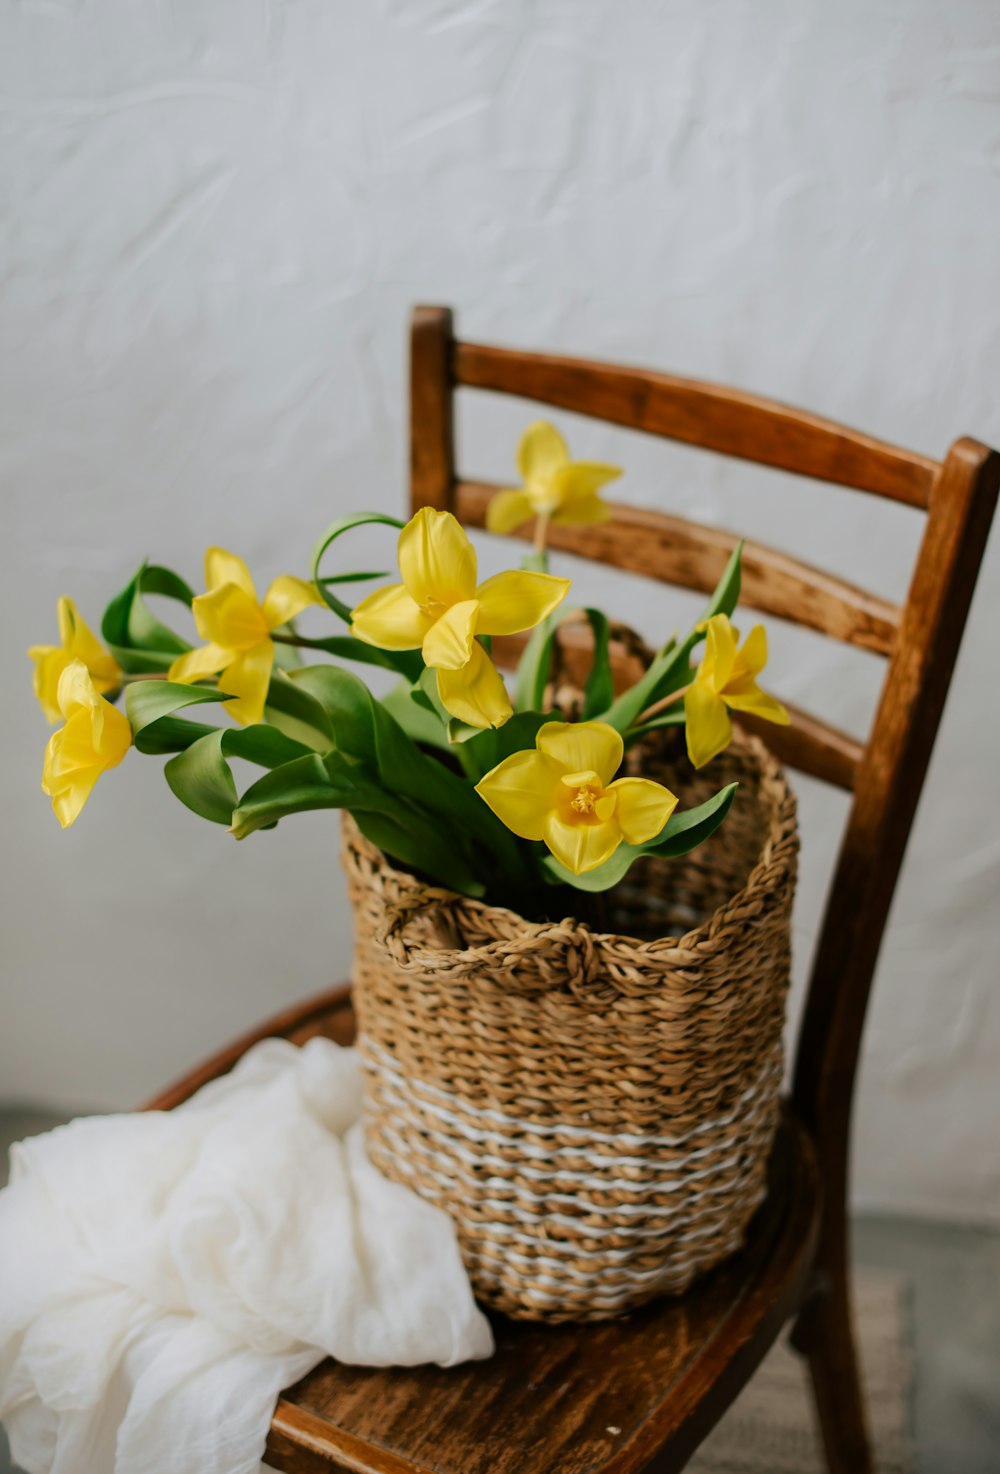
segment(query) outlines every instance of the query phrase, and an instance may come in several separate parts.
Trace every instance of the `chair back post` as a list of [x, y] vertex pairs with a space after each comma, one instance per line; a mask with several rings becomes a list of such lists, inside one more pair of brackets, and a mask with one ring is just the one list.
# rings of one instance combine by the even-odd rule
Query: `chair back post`
[[[824, 1232], [844, 1236], [850, 1122], [854, 1083], [868, 998], [883, 934], [963, 633], [1000, 486], [1000, 455], [974, 440], [964, 437], [953, 444], [932, 485], [924, 534], [873, 726], [856, 774], [854, 796], [820, 932], [797, 1046], [793, 1094], [796, 1112], [813, 1133], [818, 1146], [825, 1193]], [[826, 1261], [847, 1251], [845, 1242], [826, 1246]]]
[[410, 479], [411, 513], [425, 506], [454, 512], [455, 470], [453, 413], [453, 316], [449, 308], [421, 306], [414, 310], [411, 321], [410, 354]]

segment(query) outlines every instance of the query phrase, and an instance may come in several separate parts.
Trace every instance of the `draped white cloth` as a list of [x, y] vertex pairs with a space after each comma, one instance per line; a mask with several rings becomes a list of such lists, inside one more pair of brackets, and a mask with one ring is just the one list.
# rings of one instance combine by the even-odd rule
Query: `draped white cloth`
[[492, 1354], [490, 1326], [475, 1304], [448, 1216], [379, 1174], [365, 1156], [360, 1123], [360, 1067], [356, 1052], [316, 1038], [301, 1048], [267, 1039], [250, 1050], [229, 1076], [209, 1084], [174, 1112], [84, 1118], [13, 1148], [11, 1185], [0, 1194], [0, 1410], [16, 1461], [34, 1474], [259, 1474], [275, 1398], [326, 1356], [361, 1365], [453, 1364]]

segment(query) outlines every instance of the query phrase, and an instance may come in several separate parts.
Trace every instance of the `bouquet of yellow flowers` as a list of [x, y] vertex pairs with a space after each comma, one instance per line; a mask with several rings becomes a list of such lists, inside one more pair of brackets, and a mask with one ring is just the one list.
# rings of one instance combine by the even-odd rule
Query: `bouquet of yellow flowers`
[[[638, 856], [681, 856], [712, 834], [730, 810], [735, 783], [685, 812], [667, 787], [632, 772], [619, 776], [627, 751], [657, 728], [683, 725], [691, 764], [703, 768], [731, 742], [730, 709], [787, 723], [785, 709], [756, 685], [768, 654], [764, 629], [757, 624], [742, 645], [731, 621], [740, 591], [740, 547], [736, 549], [703, 615], [684, 639], [668, 639], [635, 685], [615, 696], [606, 615], [587, 607], [594, 652], [578, 721], [566, 721], [547, 698], [555, 644], [571, 582], [550, 572], [545, 538], [551, 522], [597, 522], [610, 515], [599, 489], [620, 473], [617, 467], [572, 461], [556, 428], [540, 421], [526, 430], [517, 453], [523, 486], [498, 493], [490, 507], [489, 527], [504, 533], [534, 518], [534, 548], [521, 567], [480, 579], [476, 551], [454, 515], [425, 506], [406, 524], [384, 514], [361, 512], [333, 523], [315, 545], [310, 579], [278, 576], [261, 598], [243, 559], [215, 546], [205, 556], [205, 592], [196, 594], [180, 575], [146, 562], [103, 612], [101, 645], [68, 597], [59, 601], [59, 645], [32, 647], [36, 692], [47, 718], [60, 725], [47, 744], [42, 785], [62, 826], [75, 822], [99, 777], [135, 750], [169, 757], [164, 770], [170, 789], [187, 807], [241, 839], [300, 810], [347, 809], [368, 841], [419, 876], [466, 896], [537, 911], [541, 883], [599, 892], [618, 883]], [[349, 607], [337, 590], [386, 575], [371, 572], [324, 573], [328, 553], [352, 530], [372, 522], [398, 530], [399, 579]], [[201, 643], [194, 646], [154, 616], [145, 599], [154, 594], [189, 607]], [[510, 694], [492, 659], [492, 639], [529, 632]], [[346, 627], [342, 633], [307, 638], [295, 623], [309, 606], [320, 606]], [[400, 679], [381, 700], [341, 662], [387, 668]], [[240, 794], [230, 759], [245, 759], [266, 771]], [[232, 719], [223, 726], [200, 720], [212, 711]]]

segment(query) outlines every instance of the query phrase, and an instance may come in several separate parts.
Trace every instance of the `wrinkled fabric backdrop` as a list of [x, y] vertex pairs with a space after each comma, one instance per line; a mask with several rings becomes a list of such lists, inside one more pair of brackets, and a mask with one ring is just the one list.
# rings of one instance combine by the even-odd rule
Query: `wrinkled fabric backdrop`
[[[648, 364], [772, 394], [936, 456], [966, 431], [999, 444], [1000, 17], [990, 0], [856, 4], [527, 0], [309, 0], [35, 3], [0, 5], [0, 462], [2, 474], [4, 929], [0, 1098], [75, 1108], [129, 1105], [260, 1016], [348, 973], [351, 932], [332, 816], [308, 815], [238, 845], [176, 804], [152, 761], [134, 756], [102, 781], [77, 828], [62, 835], [37, 787], [47, 729], [32, 701], [25, 645], [54, 637], [56, 596], [71, 592], [91, 622], [146, 554], [199, 580], [202, 548], [215, 541], [243, 553], [263, 582], [282, 570], [304, 573], [314, 534], [332, 518], [362, 505], [401, 511], [405, 485], [405, 328], [414, 301], [453, 303], [464, 336]], [[994, 535], [880, 968], [860, 1090], [855, 1187], [864, 1205], [1000, 1222], [996, 1064], [1000, 1041], [997, 625], [1000, 621], [1000, 544]], [[772, 540], [894, 598], [903, 597], [921, 520], [916, 512], [560, 416], [575, 453], [624, 463], [623, 496]], [[881, 663], [771, 621], [772, 687], [861, 733], [869, 721]], [[796, 928], [798, 999], [845, 801], [800, 783], [806, 844]], [[461, 462], [467, 473], [507, 478], [526, 406], [471, 397], [460, 409]], [[695, 612], [696, 601], [580, 567], [577, 589], [658, 638]], [[496, 572], [516, 549], [493, 542], [482, 565]]]

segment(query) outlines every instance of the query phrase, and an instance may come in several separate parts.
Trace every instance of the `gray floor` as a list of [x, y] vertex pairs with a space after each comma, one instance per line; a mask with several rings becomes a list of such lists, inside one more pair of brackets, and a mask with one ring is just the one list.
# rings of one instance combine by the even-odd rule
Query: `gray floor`
[[[892, 1270], [909, 1281], [916, 1374], [913, 1415], [918, 1474], [1000, 1474], [1000, 1234], [907, 1220], [862, 1218], [855, 1225], [855, 1259], [860, 1266]], [[58, 1123], [39, 1112], [0, 1111], [0, 1182], [6, 1169], [8, 1144]], [[15, 1473], [0, 1429], [0, 1474]]]

